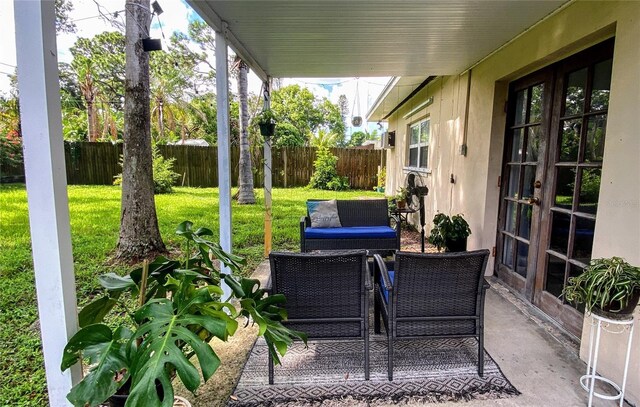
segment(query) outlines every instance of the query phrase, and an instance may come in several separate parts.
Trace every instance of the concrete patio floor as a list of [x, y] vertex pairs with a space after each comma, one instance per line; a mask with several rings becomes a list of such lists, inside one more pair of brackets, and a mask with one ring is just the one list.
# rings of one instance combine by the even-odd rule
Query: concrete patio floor
[[[541, 311], [520, 299], [495, 277], [488, 277], [492, 287], [487, 293], [485, 311], [485, 348], [498, 364], [505, 375], [522, 394], [511, 398], [441, 403], [440, 406], [470, 406], [586, 406], [588, 401], [587, 394], [579, 384], [579, 378], [585, 373], [586, 365], [578, 356], [579, 346], [576, 340], [561, 330], [547, 317]], [[386, 404], [369, 404], [353, 400], [324, 402], [322, 406], [340, 407], [345, 406], [361, 407], [372, 405], [381, 406]], [[264, 262], [255, 270], [254, 277], [266, 282], [269, 271], [268, 262]], [[619, 404], [612, 401], [605, 401], [594, 398], [594, 406], [614, 406]], [[405, 405], [419, 405], [414, 402]], [[606, 393], [607, 389], [599, 390]]]
[[[475, 400], [464, 403], [446, 403], [442, 405], [471, 406], [586, 406], [588, 401], [587, 394], [579, 384], [579, 378], [585, 373], [586, 364], [578, 358], [578, 344], [566, 334], [559, 329], [537, 309], [519, 299], [495, 278], [490, 278], [492, 287], [487, 294], [485, 314], [485, 348], [499, 365], [505, 375], [522, 394], [517, 397], [493, 400]], [[594, 406], [615, 406], [614, 401], [594, 400]]]

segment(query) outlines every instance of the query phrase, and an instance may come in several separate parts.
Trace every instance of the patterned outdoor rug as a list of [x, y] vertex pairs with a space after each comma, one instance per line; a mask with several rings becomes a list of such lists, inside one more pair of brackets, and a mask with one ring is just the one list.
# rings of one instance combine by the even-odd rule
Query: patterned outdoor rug
[[275, 367], [275, 385], [268, 385], [267, 346], [261, 337], [254, 346], [228, 406], [273, 406], [320, 402], [324, 400], [341, 399], [348, 396], [357, 400], [398, 402], [405, 401], [439, 402], [460, 400], [501, 398], [521, 394], [503, 374], [499, 367], [485, 351], [484, 378], [477, 375], [477, 342], [473, 339], [402, 340], [394, 342], [394, 381], [387, 381], [387, 339], [377, 335], [372, 337], [370, 344], [370, 381], [364, 381], [363, 341], [313, 341], [306, 350], [303, 344], [296, 342], [283, 359], [283, 365]]

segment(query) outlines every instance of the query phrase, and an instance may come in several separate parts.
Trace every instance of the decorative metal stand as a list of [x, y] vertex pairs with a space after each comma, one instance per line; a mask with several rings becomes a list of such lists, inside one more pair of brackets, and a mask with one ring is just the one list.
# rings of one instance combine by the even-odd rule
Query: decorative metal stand
[[[401, 233], [401, 227], [403, 222], [408, 223], [407, 215], [415, 213], [422, 209], [401, 208], [397, 208], [391, 212], [391, 213], [397, 217], [399, 223], [398, 228], [398, 232]], [[421, 250], [424, 254], [425, 240], [424, 223], [421, 223]]]
[[[588, 406], [591, 407], [594, 396], [607, 400], [620, 400], [620, 407], [624, 405], [624, 395], [627, 377], [633, 334], [634, 322], [633, 318], [618, 320], [608, 318], [594, 314], [590, 314], [591, 320], [589, 347], [589, 354], [586, 374], [580, 378], [580, 384], [589, 394]], [[615, 334], [622, 334], [628, 330], [628, 338], [623, 377], [621, 386], [609, 379], [601, 376], [597, 373], [597, 366], [601, 333], [603, 331]], [[595, 381], [600, 381], [611, 385], [616, 391], [617, 395], [608, 395], [599, 393], [595, 391]]]

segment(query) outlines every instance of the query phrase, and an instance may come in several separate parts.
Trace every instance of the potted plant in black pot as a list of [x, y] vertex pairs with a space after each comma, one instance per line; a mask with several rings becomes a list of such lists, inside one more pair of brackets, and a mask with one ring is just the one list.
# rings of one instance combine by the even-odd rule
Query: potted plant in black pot
[[563, 291], [563, 296], [568, 302], [585, 305], [586, 311], [595, 313], [611, 319], [625, 319], [630, 317], [638, 303], [640, 296], [640, 267], [632, 266], [623, 259], [618, 257], [593, 259], [580, 275], [568, 279], [568, 283]]
[[[283, 296], [266, 296], [258, 281], [237, 276], [244, 259], [223, 251], [219, 244], [208, 239], [214, 233], [207, 228], [192, 229], [192, 222], [185, 221], [178, 226], [176, 233], [185, 239], [182, 258], [176, 260], [160, 257], [123, 277], [112, 273], [100, 276], [100, 282], [106, 291], [83, 308], [79, 315], [80, 330], [71, 338], [65, 348], [61, 367], [64, 371], [80, 361], [88, 361], [90, 366], [82, 381], [73, 387], [67, 397], [74, 406], [96, 406], [108, 401], [111, 405], [166, 407], [173, 406], [174, 395], [172, 379], [177, 378], [193, 393], [201, 384], [201, 375], [190, 360], [193, 355], [198, 358], [204, 381], [208, 380], [222, 363], [208, 343], [214, 336], [224, 341], [234, 334], [239, 325], [237, 319], [241, 316], [250, 318], [258, 324], [276, 363], [295, 337], [306, 341], [304, 334], [285, 328], [281, 323], [286, 317]], [[240, 305], [239, 309], [222, 297], [221, 280], [225, 281]], [[232, 270], [233, 274], [223, 274], [215, 269], [212, 258], [220, 260]]]
[[260, 128], [260, 132], [263, 137], [273, 137], [275, 134], [275, 130], [277, 119], [276, 115], [274, 113], [271, 109], [265, 109], [258, 113], [254, 119]]
[[434, 216], [433, 223], [433, 227], [427, 240], [431, 244], [436, 246], [439, 251], [444, 250], [448, 252], [455, 252], [466, 251], [467, 243], [467, 238], [472, 233], [468, 224], [461, 214], [455, 215], [451, 217], [442, 213], [439, 213]]
[[399, 188], [396, 195], [395, 194], [395, 199], [396, 205], [398, 209], [402, 209], [406, 208], [407, 200], [409, 197], [409, 190], [406, 188], [402, 187], [400, 188]]

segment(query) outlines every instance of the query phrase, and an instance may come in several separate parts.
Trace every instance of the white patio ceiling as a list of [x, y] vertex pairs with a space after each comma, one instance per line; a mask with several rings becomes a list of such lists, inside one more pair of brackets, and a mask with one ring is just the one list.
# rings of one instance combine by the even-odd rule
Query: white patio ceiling
[[447, 75], [461, 72], [540, 20], [562, 5], [567, 0], [523, 1], [397, 0], [301, 0], [293, 1], [271, 0], [187, 0], [203, 19], [219, 31], [226, 22], [230, 46], [249, 63], [259, 76], [282, 77], [320, 77], [415, 76]]

